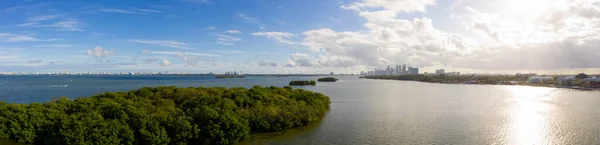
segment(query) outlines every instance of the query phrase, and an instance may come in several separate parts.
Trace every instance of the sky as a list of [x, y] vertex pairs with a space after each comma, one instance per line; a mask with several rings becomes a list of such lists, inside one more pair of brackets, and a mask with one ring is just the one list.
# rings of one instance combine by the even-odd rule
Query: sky
[[600, 0], [358, 0], [115, 0], [93, 1], [69, 0], [52, 1], [40, 0], [11, 0], [0, 3], [0, 72], [89, 72], [178, 72], [199, 73], [237, 71], [248, 73], [353, 73], [402, 64], [420, 68], [420, 72], [433, 72], [436, 68], [467, 73], [507, 73], [528, 72], [554, 74], [576, 73], [580, 72], [600, 74]]

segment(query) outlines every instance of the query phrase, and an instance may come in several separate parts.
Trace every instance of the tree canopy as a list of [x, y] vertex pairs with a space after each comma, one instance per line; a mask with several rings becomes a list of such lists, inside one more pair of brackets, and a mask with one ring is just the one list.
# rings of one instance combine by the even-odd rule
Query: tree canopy
[[290, 85], [299, 86], [310, 85], [314, 85], [312, 86], [316, 85], [316, 81], [312, 80], [294, 80], [296, 81], [292, 81], [288, 84]]
[[589, 77], [587, 74], [581, 73], [577, 75], [576, 74], [575, 78], [580, 79], [584, 79]]
[[248, 137], [251, 133], [264, 132], [275, 132], [310, 124], [321, 119], [329, 109], [330, 99], [322, 94], [300, 89], [255, 86], [249, 89], [241, 88], [223, 88], [219, 87], [211, 88], [180, 88], [170, 87], [143, 88], [127, 92], [109, 92], [88, 97], [71, 100], [65, 97], [45, 103], [20, 104], [0, 102], [0, 137], [13, 139], [19, 142], [38, 144], [59, 144], [63, 145], [86, 144], [95, 144], [99, 145], [110, 144], [143, 145], [150, 144], [173, 144], [177, 145], [190, 144], [233, 144]]
[[316, 81], [323, 82], [335, 82], [339, 79], [332, 77], [323, 77], [325, 78], [320, 78]]

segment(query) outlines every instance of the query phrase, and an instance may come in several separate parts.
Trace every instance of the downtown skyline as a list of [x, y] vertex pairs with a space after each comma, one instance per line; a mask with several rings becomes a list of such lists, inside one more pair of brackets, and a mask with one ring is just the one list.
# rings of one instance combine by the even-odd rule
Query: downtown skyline
[[11, 1], [0, 4], [0, 15], [5, 21], [0, 22], [0, 72], [59, 72], [65, 70], [73, 72], [162, 72], [192, 72], [196, 73], [223, 72], [234, 70], [260, 74], [289, 74], [293, 73], [322, 74], [331, 72], [351, 74], [402, 63], [418, 68], [420, 72], [432, 72], [441, 68], [467, 73], [488, 73], [511, 74], [518, 73], [559, 74], [571, 74], [582, 72], [593, 74], [600, 72], [600, 26], [600, 0], [569, 1], [565, 0], [494, 0], [485, 2], [474, 0], [403, 0], [297, 1], [267, 1], [259, 0], [237, 1], [194, 0], [130, 1], [109, 2], [95, 1], [38, 1]]

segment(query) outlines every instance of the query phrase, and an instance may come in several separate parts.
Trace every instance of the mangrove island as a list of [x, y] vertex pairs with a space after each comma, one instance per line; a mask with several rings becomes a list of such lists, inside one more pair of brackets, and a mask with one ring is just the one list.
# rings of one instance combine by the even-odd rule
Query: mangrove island
[[62, 145], [97, 144], [115, 144], [142, 145], [159, 144], [163, 145], [206, 144], [234, 144], [241, 140], [248, 138], [250, 134], [264, 132], [276, 132], [311, 124], [322, 119], [329, 109], [330, 101], [329, 97], [319, 93], [288, 87], [267, 87], [255, 86], [249, 89], [243, 88], [225, 88], [219, 87], [209, 88], [197, 87], [179, 88], [172, 86], [168, 87], [147, 87], [127, 92], [109, 92], [88, 97], [71, 100], [64, 97], [44, 103], [21, 104], [0, 102], [0, 137], [11, 139], [24, 143]]
[[290, 85], [297, 86], [314, 85], [312, 86], [316, 85], [316, 81], [312, 80], [294, 80], [296, 81], [292, 81], [288, 84]]
[[316, 81], [323, 82], [335, 82], [339, 79], [332, 77], [326, 77], [324, 78], [320, 78]]

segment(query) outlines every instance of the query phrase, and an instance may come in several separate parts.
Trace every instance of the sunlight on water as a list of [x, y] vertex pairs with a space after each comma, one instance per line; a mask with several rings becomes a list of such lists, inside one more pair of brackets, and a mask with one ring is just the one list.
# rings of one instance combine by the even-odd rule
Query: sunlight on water
[[547, 144], [553, 140], [546, 136], [548, 131], [547, 125], [549, 116], [550, 105], [544, 102], [552, 101], [552, 92], [556, 89], [552, 88], [522, 87], [520, 86], [507, 86], [506, 89], [510, 92], [511, 96], [514, 100], [514, 104], [507, 110], [509, 114], [508, 139], [507, 138], [508, 144]]

